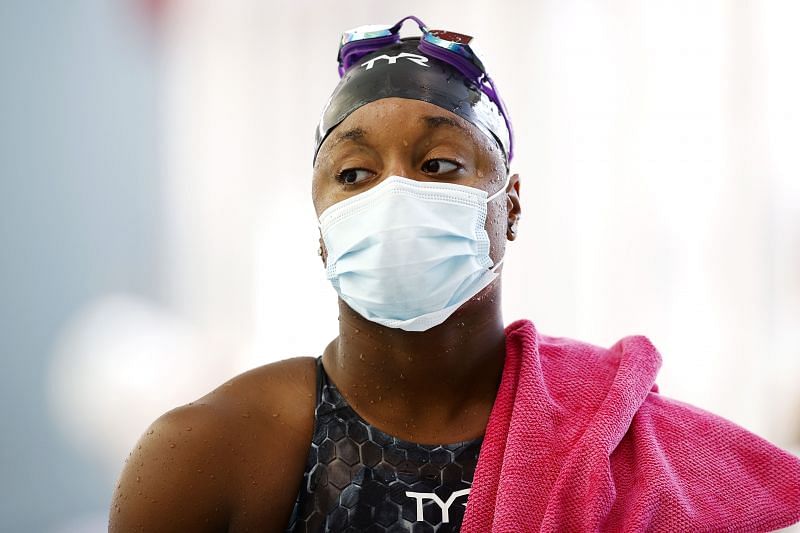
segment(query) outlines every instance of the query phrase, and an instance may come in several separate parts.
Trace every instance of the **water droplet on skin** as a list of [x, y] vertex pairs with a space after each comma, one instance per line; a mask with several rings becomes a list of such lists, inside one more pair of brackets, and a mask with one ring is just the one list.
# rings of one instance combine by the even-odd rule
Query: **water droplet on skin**
[[139, 476], [136, 477], [136, 481], [138, 484], [141, 480], [141, 477]]
[[174, 443], [170, 443], [169, 446], [171, 448], [175, 448], [176, 446], [176, 444]]
[[408, 356], [408, 360], [409, 362], [413, 362], [413, 356]]
[[242, 416], [240, 417], [245, 418], [250, 418], [250, 414], [248, 413], [244, 413], [240, 415]]
[[190, 427], [186, 427], [185, 429], [186, 431], [190, 431], [193, 429]]
[[153, 428], [152, 430], [151, 428], [147, 433], [147, 435], [152, 435], [154, 432]]
[[275, 418], [279, 417], [279, 413], [274, 413], [273, 412], [272, 417]]
[[361, 331], [357, 328], [354, 329], [354, 334], [359, 334], [360, 332]]
[[404, 380], [405, 378], [404, 374], [402, 373], [401, 372], [399, 376], [401, 380]]
[[360, 353], [359, 358], [362, 362], [363, 360], [364, 362], [365, 358], [363, 353]]

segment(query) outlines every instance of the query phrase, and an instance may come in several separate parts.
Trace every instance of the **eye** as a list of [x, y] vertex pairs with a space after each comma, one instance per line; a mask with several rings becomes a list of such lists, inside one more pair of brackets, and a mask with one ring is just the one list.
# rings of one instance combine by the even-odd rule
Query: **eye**
[[421, 168], [423, 172], [439, 175], [446, 174], [454, 171], [462, 167], [457, 163], [444, 159], [431, 159], [424, 162]]
[[359, 183], [370, 177], [373, 173], [369, 170], [356, 168], [352, 168], [348, 169], [341, 170], [336, 176], [336, 179], [346, 185], [351, 185]]

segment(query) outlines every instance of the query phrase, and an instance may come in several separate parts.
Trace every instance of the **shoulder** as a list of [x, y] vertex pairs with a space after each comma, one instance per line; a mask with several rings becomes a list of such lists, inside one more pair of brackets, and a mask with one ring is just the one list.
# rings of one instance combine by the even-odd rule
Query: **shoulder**
[[165, 413], [146, 430], [127, 460], [114, 495], [109, 524], [110, 531], [125, 531], [141, 526], [153, 531], [209, 531], [226, 530], [237, 522], [247, 522], [263, 529], [265, 525], [285, 524], [301, 480], [313, 428], [316, 381], [315, 359], [297, 358], [266, 365], [239, 375], [198, 400]]
[[655, 347], [645, 335], [631, 335], [623, 337], [608, 348], [572, 338], [548, 335], [539, 332], [529, 320], [517, 320], [507, 327], [506, 334], [511, 341], [520, 345], [520, 349], [524, 350], [523, 346], [534, 346], [545, 367], [549, 366], [554, 370], [563, 370], [568, 371], [570, 367], [580, 371], [588, 370], [603, 373], [613, 373], [621, 365], [642, 367], [649, 373], [657, 371], [661, 364], [661, 356]]
[[575, 365], [588, 367], [597, 366], [615, 368], [625, 362], [659, 367], [661, 363], [661, 356], [655, 347], [645, 335], [631, 335], [623, 337], [609, 347], [599, 346], [585, 341], [564, 337], [559, 337], [540, 334], [537, 337], [540, 352], [543, 357], [558, 363], [567, 363]]
[[640, 335], [625, 336], [609, 347], [604, 347], [576, 339], [537, 334], [536, 339], [542, 377], [549, 390], [566, 408], [583, 412], [597, 409], [606, 398], [623, 392], [634, 395], [641, 402], [649, 391], [659, 391], [655, 380], [662, 363], [661, 355], [647, 337]]

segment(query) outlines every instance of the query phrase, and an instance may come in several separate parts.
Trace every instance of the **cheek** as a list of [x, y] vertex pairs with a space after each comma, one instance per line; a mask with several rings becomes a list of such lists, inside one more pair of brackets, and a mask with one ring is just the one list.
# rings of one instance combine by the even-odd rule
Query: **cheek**
[[336, 200], [335, 195], [331, 189], [330, 185], [323, 183], [321, 179], [315, 178], [312, 182], [312, 201], [317, 217], [328, 207], [334, 204]]
[[319, 217], [321, 204], [320, 199], [320, 190], [319, 181], [316, 176], [312, 178], [311, 189], [311, 200], [317, 215]]
[[505, 195], [492, 201], [488, 206], [485, 228], [489, 237], [490, 243], [490, 256], [495, 263], [504, 255], [506, 241], [507, 223], [507, 216], [505, 200]]

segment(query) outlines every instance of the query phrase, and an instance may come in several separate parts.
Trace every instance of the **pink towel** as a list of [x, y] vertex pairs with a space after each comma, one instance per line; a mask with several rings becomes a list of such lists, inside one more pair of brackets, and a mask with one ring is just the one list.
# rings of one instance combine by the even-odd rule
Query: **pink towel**
[[728, 420], [698, 408], [660, 395], [654, 381], [662, 360], [653, 345], [643, 336], [624, 337], [609, 350], [572, 340], [539, 335], [530, 321], [518, 321], [507, 327], [507, 355], [501, 383], [488, 425], [462, 527], [464, 533], [554, 531], [770, 531], [800, 521], [800, 459]]

